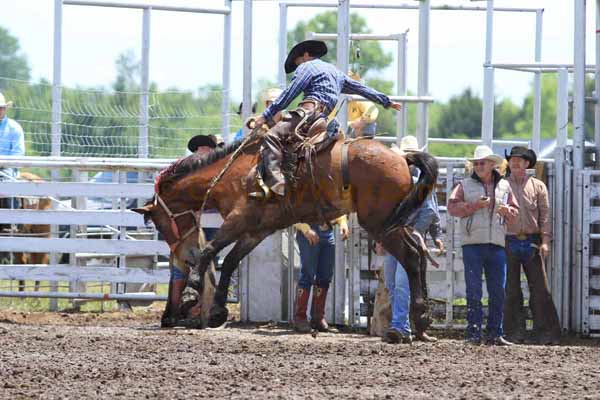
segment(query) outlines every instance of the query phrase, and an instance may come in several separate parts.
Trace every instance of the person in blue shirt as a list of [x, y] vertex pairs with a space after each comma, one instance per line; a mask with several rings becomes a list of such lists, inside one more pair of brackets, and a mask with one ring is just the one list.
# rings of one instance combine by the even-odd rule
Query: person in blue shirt
[[[19, 123], [7, 116], [7, 109], [12, 106], [12, 102], [5, 99], [4, 95], [0, 92], [0, 156], [25, 156], [24, 134], [23, 130]], [[0, 180], [9, 180], [18, 176], [18, 170], [15, 168], [0, 168]], [[0, 208], [20, 208], [20, 204], [17, 198], [0, 198]]]
[[[282, 92], [282, 90], [278, 88], [269, 88], [261, 93], [261, 98], [264, 104], [267, 109], [279, 96]], [[242, 127], [235, 133], [232, 142], [238, 141], [244, 139], [244, 132]], [[240, 103], [237, 113], [241, 117], [243, 103]], [[252, 107], [252, 113], [254, 114], [256, 113], [257, 103], [254, 103]], [[274, 117], [273, 119], [276, 123], [280, 117], [280, 114]]]
[[[9, 156], [25, 156], [24, 134], [23, 130], [19, 123], [7, 116], [7, 109], [11, 107], [13, 103], [10, 101], [7, 102], [3, 94], [0, 92], [0, 155]], [[3, 171], [13, 177], [17, 176], [18, 172], [15, 168], [9, 171], [5, 169]]]
[[[273, 117], [279, 112], [285, 109], [301, 92], [305, 95], [299, 106], [309, 113], [313, 113], [320, 119], [325, 119], [332, 113], [342, 93], [360, 95], [387, 108], [392, 108], [399, 111], [402, 107], [400, 103], [393, 102], [387, 96], [352, 79], [332, 65], [319, 59], [327, 53], [327, 46], [323, 41], [309, 40], [296, 44], [290, 51], [285, 62], [285, 73], [295, 72], [290, 84], [272, 104], [255, 120], [256, 126], [261, 126], [267, 123], [273, 124]], [[282, 152], [281, 138], [272, 128], [266, 136], [261, 151], [265, 182], [272, 192], [280, 196], [285, 195], [285, 180], [281, 170]], [[327, 131], [331, 138], [338, 134], [339, 124], [334, 118], [327, 126]]]

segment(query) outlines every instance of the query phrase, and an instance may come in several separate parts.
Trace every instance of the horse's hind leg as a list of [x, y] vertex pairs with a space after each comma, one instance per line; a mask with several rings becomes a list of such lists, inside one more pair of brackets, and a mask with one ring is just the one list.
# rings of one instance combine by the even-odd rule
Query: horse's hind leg
[[424, 332], [430, 324], [427, 307], [427, 292], [425, 275], [427, 266], [425, 255], [419, 245], [404, 228], [399, 228], [386, 235], [382, 241], [384, 248], [398, 260], [403, 266], [408, 274], [411, 293], [411, 313], [417, 333]]
[[261, 242], [269, 235], [274, 232], [270, 230], [252, 234], [245, 234], [238, 240], [233, 248], [224, 259], [218, 285], [216, 290], [213, 304], [210, 310], [210, 314], [208, 322], [208, 326], [212, 328], [220, 326], [226, 322], [228, 314], [228, 310], [226, 306], [227, 295], [233, 272], [237, 269], [241, 260], [248, 254]]

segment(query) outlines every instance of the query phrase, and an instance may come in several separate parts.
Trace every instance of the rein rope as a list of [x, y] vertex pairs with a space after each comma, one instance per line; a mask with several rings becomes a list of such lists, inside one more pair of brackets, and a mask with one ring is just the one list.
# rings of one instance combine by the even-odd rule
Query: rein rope
[[260, 127], [254, 127], [250, 133], [243, 141], [241, 145], [235, 150], [227, 163], [219, 173], [213, 178], [204, 198], [202, 205], [199, 211], [200, 215], [202, 215], [209, 197], [212, 190], [221, 179], [222, 177], [228, 170], [232, 164], [243, 151], [248, 143], [256, 137], [256, 133], [262, 128]]

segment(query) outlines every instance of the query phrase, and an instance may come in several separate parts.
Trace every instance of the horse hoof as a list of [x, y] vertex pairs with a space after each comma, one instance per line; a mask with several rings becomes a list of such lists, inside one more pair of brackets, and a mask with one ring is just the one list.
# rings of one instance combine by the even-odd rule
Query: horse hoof
[[188, 313], [198, 302], [200, 297], [198, 291], [188, 286], [184, 290], [182, 294], [181, 303], [179, 307], [179, 315], [184, 316], [188, 315]]
[[176, 326], [183, 327], [187, 329], [203, 329], [207, 326], [206, 325], [202, 320], [201, 318], [187, 318], [178, 321]]
[[211, 328], [215, 328], [219, 327], [224, 324], [227, 320], [228, 314], [228, 309], [225, 307], [217, 306], [213, 306], [210, 311], [210, 314], [208, 322], [208, 326]]
[[161, 320], [160, 327], [163, 328], [172, 328], [176, 326], [177, 326], [177, 319], [172, 317], [162, 317]]

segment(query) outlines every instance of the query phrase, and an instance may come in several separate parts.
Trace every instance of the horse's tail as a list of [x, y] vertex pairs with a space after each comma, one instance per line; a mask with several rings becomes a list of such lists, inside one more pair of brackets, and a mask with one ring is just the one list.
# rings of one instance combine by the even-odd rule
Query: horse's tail
[[435, 158], [427, 153], [423, 152], [412, 152], [405, 155], [408, 165], [413, 165], [420, 170], [420, 175], [416, 184], [413, 184], [410, 192], [395, 208], [390, 216], [385, 222], [384, 231], [386, 233], [401, 225], [406, 225], [408, 217], [412, 214], [412, 212], [419, 208], [431, 193], [437, 181], [438, 173], [438, 164]]

